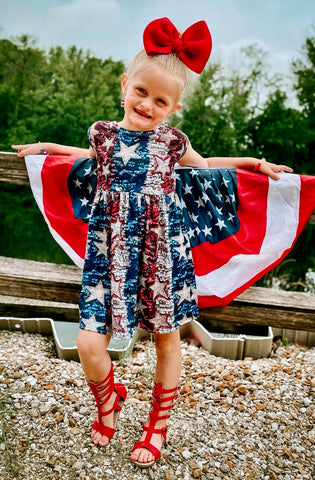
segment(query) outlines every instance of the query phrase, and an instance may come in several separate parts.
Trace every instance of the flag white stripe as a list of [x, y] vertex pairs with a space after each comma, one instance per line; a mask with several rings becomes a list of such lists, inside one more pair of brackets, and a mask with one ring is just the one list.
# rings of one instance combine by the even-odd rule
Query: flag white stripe
[[30, 179], [30, 183], [33, 194], [38, 206], [45, 220], [52, 235], [56, 242], [60, 245], [75, 264], [83, 269], [84, 261], [69, 245], [51, 226], [49, 221], [45, 213], [43, 202], [43, 192], [41, 178], [41, 172], [43, 165], [45, 161], [46, 155], [29, 155], [25, 157], [25, 161], [28, 173]]
[[242, 254], [234, 256], [223, 266], [203, 276], [196, 276], [197, 290], [198, 295], [203, 296], [214, 295], [221, 298], [225, 297], [245, 284], [262, 271], [280, 258], [284, 251], [291, 247], [296, 237], [299, 219], [299, 214], [300, 192], [301, 187], [300, 176], [295, 174], [282, 174], [277, 182], [269, 178], [269, 185], [267, 203], [267, 221], [266, 234], [259, 254], [247, 255]]

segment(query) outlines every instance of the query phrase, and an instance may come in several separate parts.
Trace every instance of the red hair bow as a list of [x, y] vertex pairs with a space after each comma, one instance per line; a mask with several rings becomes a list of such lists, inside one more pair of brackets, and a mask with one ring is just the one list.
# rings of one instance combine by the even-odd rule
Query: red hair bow
[[146, 53], [150, 56], [160, 54], [166, 54], [175, 53], [185, 64], [188, 68], [197, 73], [201, 73], [207, 62], [211, 53], [212, 43], [211, 34], [205, 21], [200, 21], [188, 27], [182, 35], [178, 31], [171, 21], [165, 17], [150, 22], [145, 29], [143, 35], [143, 42]]

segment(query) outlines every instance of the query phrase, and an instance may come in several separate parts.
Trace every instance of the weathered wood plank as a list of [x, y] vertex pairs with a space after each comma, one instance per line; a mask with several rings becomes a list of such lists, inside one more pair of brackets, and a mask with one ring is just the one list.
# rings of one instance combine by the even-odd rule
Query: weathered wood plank
[[257, 325], [284, 328], [299, 330], [315, 331], [315, 295], [299, 292], [295, 292], [272, 289], [260, 287], [250, 287], [227, 306], [201, 309], [200, 318], [201, 323], [208, 327], [224, 322], [236, 325], [234, 326]]
[[213, 328], [214, 324], [213, 320], [217, 323], [224, 322], [228, 322], [237, 326], [251, 325], [268, 326], [280, 328], [286, 328], [296, 330], [315, 331], [315, 312], [299, 310], [293, 307], [289, 309], [278, 308], [271, 304], [269, 308], [265, 306], [255, 306], [248, 304], [239, 305], [235, 300], [229, 305], [222, 307], [214, 307], [211, 309], [202, 309], [200, 312], [200, 322], [207, 328]]
[[79, 322], [79, 311], [78, 304], [45, 301], [28, 298], [0, 295], [0, 317], [39, 318], [50, 318], [57, 321], [75, 322]]
[[259, 287], [251, 287], [238, 296], [234, 301], [236, 303], [240, 305], [242, 304], [250, 304], [254, 306], [264, 306], [272, 305], [275, 307], [279, 307], [286, 309], [294, 308], [296, 310], [315, 312], [315, 295], [307, 293], [280, 290], [276, 289]]
[[16, 153], [0, 152], [0, 181], [23, 185], [24, 184], [29, 184], [29, 180], [25, 163], [24, 158], [17, 157]]
[[0, 295], [6, 295], [52, 301], [71, 303], [77, 303], [81, 284], [81, 276], [82, 272], [78, 267], [26, 260], [4, 257], [0, 257]]
[[[202, 309], [200, 313], [200, 321], [205, 324], [225, 322], [239, 326], [246, 325], [254, 325], [269, 326], [299, 330], [315, 331], [315, 296], [306, 293], [290, 292], [258, 287], [251, 287], [234, 300], [230, 305], [208, 309]], [[19, 297], [23, 298], [22, 302], [25, 313], [32, 311], [31, 303], [24, 299], [32, 299], [42, 302], [34, 304], [34, 311], [50, 312], [55, 307], [57, 312], [57, 305], [47, 304], [44, 302], [58, 302], [61, 315], [63, 307], [60, 302], [77, 305], [81, 282], [81, 270], [75, 266], [62, 265], [25, 260], [0, 257], [0, 295]], [[14, 307], [11, 301], [11, 306], [7, 305], [7, 311], [12, 313]]]

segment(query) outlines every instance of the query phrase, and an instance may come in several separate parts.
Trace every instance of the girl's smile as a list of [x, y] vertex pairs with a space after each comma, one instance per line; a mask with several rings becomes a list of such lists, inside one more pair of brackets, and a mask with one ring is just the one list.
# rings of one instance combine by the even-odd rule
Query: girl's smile
[[143, 111], [140, 110], [136, 108], [134, 110], [137, 114], [146, 118], [151, 118], [151, 116], [147, 114]]
[[179, 97], [179, 87], [176, 79], [171, 75], [163, 71], [158, 66], [154, 66], [140, 71], [136, 73], [129, 79], [125, 72], [122, 77], [122, 91], [125, 96], [124, 106], [125, 110], [124, 118], [120, 124], [122, 127], [130, 130], [141, 131], [151, 130], [155, 128], [169, 116], [181, 107], [181, 104], [176, 102]]

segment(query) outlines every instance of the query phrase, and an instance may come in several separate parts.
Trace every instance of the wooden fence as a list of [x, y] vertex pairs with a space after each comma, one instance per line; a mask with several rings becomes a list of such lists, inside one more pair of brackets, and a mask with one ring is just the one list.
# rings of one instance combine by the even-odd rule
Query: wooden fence
[[[0, 316], [20, 317], [24, 318], [33, 317], [46, 317], [64, 321], [77, 322], [79, 317], [77, 304], [81, 281], [81, 271], [77, 266], [62, 265], [19, 259], [0, 257]], [[227, 306], [201, 310], [200, 321], [208, 328], [215, 328], [222, 331], [231, 331], [238, 327], [251, 325], [258, 326], [267, 326], [297, 330], [315, 331], [315, 295], [256, 287], [250, 287]], [[21, 185], [29, 183], [24, 160], [17, 157], [15, 153], [0, 152], [0, 180]], [[309, 222], [315, 225], [315, 211]]]

